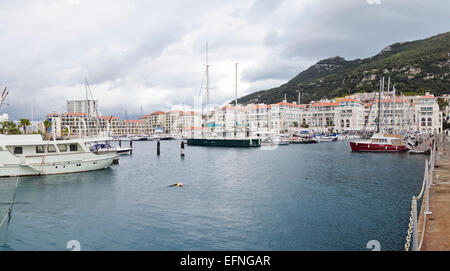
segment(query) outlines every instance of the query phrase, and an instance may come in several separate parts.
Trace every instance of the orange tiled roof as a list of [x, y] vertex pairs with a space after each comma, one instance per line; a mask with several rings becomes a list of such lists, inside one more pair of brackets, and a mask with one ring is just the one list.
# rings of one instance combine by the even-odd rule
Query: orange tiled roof
[[383, 99], [382, 102], [385, 103], [389, 103], [396, 102], [394, 103], [405, 102], [409, 100], [403, 98], [397, 97], [395, 98], [395, 102], [393, 98]]
[[351, 98], [338, 98], [337, 97], [336, 102], [355, 102], [362, 103], [361, 101]]
[[99, 119], [103, 119], [107, 120], [112, 119], [120, 119], [118, 117], [112, 116], [100, 116]]
[[313, 104], [312, 107], [316, 107], [320, 106], [324, 107], [333, 106], [339, 106], [339, 103], [337, 102], [320, 102]]
[[71, 112], [67, 112], [69, 113], [65, 113], [62, 115], [69, 116], [87, 116], [87, 114], [85, 113], [73, 112], [73, 113]]
[[165, 114], [165, 112], [161, 111], [156, 111], [152, 113], [149, 115], [154, 115]]
[[419, 99], [435, 99], [435, 97], [431, 95], [427, 95], [423, 96], [417, 98]]
[[291, 106], [298, 107], [298, 105], [293, 103], [283, 102], [279, 102], [274, 105], [280, 105]]
[[194, 115], [197, 113], [193, 111], [185, 111], [187, 112], [182, 112], [183, 115]]
[[269, 108], [271, 108], [271, 105], [259, 104], [255, 104], [257, 105], [252, 105], [248, 106], [248, 108], [253, 109]]

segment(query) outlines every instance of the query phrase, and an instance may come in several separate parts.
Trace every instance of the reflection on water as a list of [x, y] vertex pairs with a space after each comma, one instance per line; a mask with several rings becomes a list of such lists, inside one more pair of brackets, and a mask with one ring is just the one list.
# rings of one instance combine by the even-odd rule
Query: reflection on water
[[[67, 241], [78, 240], [83, 250], [366, 250], [367, 240], [379, 240], [382, 250], [402, 250], [409, 215], [410, 199], [420, 188], [425, 157], [405, 154], [381, 154], [351, 153], [347, 142], [281, 146], [272, 152], [255, 149], [211, 148], [187, 146], [185, 159], [180, 157], [178, 141], [161, 141], [161, 155], [156, 157], [156, 142], [134, 142], [133, 156], [121, 156], [120, 164], [105, 170], [73, 174], [20, 178], [16, 201], [24, 203], [15, 205], [8, 233], [3, 226], [0, 230], [0, 250], [65, 250]], [[11, 202], [15, 185], [15, 178], [0, 179], [0, 202]], [[0, 204], [0, 217], [9, 207]], [[166, 187], [181, 181], [184, 187]]]

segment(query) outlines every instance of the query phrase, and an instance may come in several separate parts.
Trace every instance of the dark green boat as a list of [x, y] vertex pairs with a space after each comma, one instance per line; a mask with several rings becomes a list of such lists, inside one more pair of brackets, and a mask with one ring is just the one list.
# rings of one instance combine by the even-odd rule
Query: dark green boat
[[229, 147], [259, 147], [260, 145], [260, 140], [258, 139], [209, 139], [203, 138], [205, 139], [197, 138], [199, 139], [192, 138], [191, 139], [187, 139], [187, 143], [188, 145], [199, 146], [208, 146]]

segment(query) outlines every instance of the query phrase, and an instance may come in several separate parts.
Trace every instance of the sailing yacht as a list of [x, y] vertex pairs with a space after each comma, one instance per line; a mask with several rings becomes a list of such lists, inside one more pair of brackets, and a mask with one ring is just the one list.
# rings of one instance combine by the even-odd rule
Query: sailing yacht
[[[353, 140], [349, 141], [350, 146], [352, 151], [367, 152], [401, 152], [409, 150], [409, 148], [403, 141], [401, 135], [397, 134], [387, 134], [381, 133], [380, 125], [381, 115], [381, 104], [382, 88], [384, 91], [384, 76], [381, 82], [380, 78], [380, 86], [378, 106], [377, 129], [373, 136], [369, 139]], [[389, 79], [388, 88], [389, 92], [389, 85], [390, 81]]]
[[[252, 138], [248, 130], [243, 137], [238, 135], [237, 126], [238, 126], [237, 103], [237, 64], [236, 62], [235, 71], [235, 108], [235, 116], [234, 123], [235, 121], [234, 130], [234, 137], [226, 137], [226, 132], [223, 137], [211, 136], [205, 137], [202, 133], [202, 138], [197, 138], [193, 137], [187, 139], [187, 144], [195, 146], [209, 146], [232, 147], [259, 147], [261, 143], [259, 138]], [[207, 104], [209, 104], [209, 66], [207, 61], [206, 63], [206, 88]]]

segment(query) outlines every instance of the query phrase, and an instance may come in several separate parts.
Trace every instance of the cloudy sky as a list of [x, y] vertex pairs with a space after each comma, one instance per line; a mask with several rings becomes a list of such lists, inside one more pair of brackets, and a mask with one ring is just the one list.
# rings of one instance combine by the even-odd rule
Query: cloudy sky
[[234, 63], [238, 63], [238, 90], [240, 96], [259, 90], [280, 85], [321, 59], [338, 55], [347, 59], [362, 58], [375, 55], [387, 45], [397, 42], [424, 38], [450, 30], [450, 0], [298, 0], [294, 1], [270, 0], [211, 0], [205, 1], [185, 0], [152, 1], [148, 0], [1, 0], [0, 5], [0, 88], [8, 87], [10, 95], [0, 111], [8, 113], [13, 120], [23, 117], [41, 119], [49, 112], [65, 112], [65, 100], [85, 98], [84, 78], [88, 79], [94, 98], [99, 100], [100, 110], [104, 115], [111, 114], [124, 118], [126, 109], [129, 118], [139, 118], [142, 106], [144, 114], [159, 110], [184, 109], [194, 106], [195, 96], [205, 92], [201, 88], [205, 72], [205, 44], [209, 43], [210, 85], [211, 103], [222, 104], [234, 99]]

